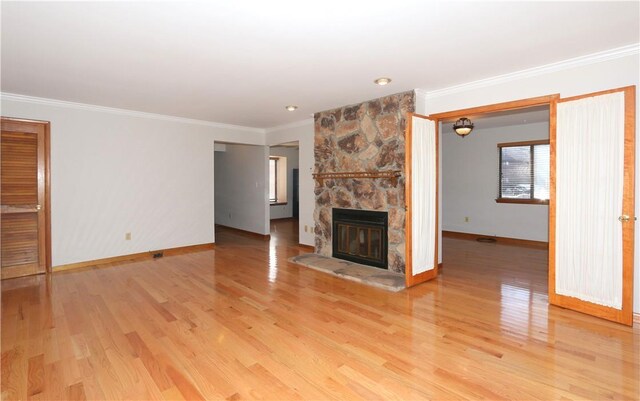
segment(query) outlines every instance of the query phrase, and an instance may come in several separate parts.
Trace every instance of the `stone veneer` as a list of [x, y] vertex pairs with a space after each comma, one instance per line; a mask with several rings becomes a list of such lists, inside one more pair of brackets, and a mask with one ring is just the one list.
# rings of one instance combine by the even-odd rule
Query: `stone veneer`
[[405, 203], [404, 199], [405, 145], [405, 118], [408, 112], [413, 112], [415, 108], [415, 96], [413, 90], [357, 104], [315, 114], [315, 140], [314, 149], [316, 173], [337, 172], [354, 172], [386, 170], [399, 170], [403, 173], [395, 183], [389, 179], [326, 179], [322, 186], [317, 179], [315, 185], [316, 205], [314, 213], [315, 227], [315, 245], [316, 253], [326, 256], [331, 256], [332, 252], [331, 234], [332, 230], [332, 207], [383, 211], [387, 211], [389, 216], [388, 239], [388, 269], [397, 272], [405, 272]]

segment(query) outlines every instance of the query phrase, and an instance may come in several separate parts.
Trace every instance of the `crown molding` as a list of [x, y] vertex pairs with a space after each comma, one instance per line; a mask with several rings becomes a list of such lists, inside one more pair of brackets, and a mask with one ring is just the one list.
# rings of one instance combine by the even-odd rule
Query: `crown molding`
[[268, 133], [278, 131], [295, 128], [308, 125], [312, 125], [314, 124], [314, 120], [313, 118], [310, 118], [303, 120], [278, 126], [275, 126], [270, 128], [266, 128], [263, 132]]
[[538, 76], [558, 71], [594, 64], [625, 57], [640, 54], [640, 43], [625, 46], [557, 62], [514, 72], [479, 80], [435, 90], [416, 89], [416, 95], [420, 95], [427, 99], [435, 98], [475, 89], [487, 87], [509, 82], [520, 79]]
[[68, 108], [91, 111], [101, 112], [126, 116], [151, 119], [189, 124], [234, 130], [264, 134], [266, 129], [219, 123], [210, 121], [186, 118], [160, 114], [137, 111], [132, 110], [100, 106], [89, 104], [65, 101], [53, 99], [29, 96], [4, 92], [0, 92], [0, 98], [4, 100]]
[[416, 97], [418, 97], [419, 96], [424, 97], [428, 96], [429, 92], [427, 90], [419, 88], [415, 88], [417, 89], [414, 89]]

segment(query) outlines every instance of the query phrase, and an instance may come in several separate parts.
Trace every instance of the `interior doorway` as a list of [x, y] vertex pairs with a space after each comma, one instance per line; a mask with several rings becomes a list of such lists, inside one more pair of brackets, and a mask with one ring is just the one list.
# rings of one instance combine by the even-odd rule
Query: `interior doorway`
[[508, 292], [504, 302], [513, 302], [516, 298], [518, 305], [503, 305], [504, 313], [519, 313], [521, 318], [527, 316], [532, 319], [531, 305], [537, 305], [534, 300], [548, 297], [548, 252], [550, 177], [550, 104], [512, 110], [498, 111], [467, 116], [474, 124], [473, 130], [466, 136], [459, 136], [453, 128], [456, 118], [440, 119], [441, 145], [441, 205], [443, 274], [468, 279], [474, 282], [480, 291], [496, 291], [501, 298]]
[[474, 127], [472, 133], [461, 137], [452, 129], [455, 119], [441, 119], [441, 159], [442, 227], [443, 235], [451, 237], [492, 240], [504, 243], [531, 245], [546, 248], [548, 243], [550, 167], [550, 155], [549, 134], [550, 121], [549, 104], [521, 109], [480, 114], [472, 117]]
[[450, 119], [550, 104], [549, 128], [550, 169], [549, 188], [549, 227], [548, 302], [552, 304], [628, 325], [633, 325], [633, 290], [635, 211], [635, 135], [636, 90], [635, 85], [563, 98], [558, 94], [430, 115], [429, 119], [437, 122]]
[[[269, 148], [266, 146], [215, 142], [214, 163], [214, 208], [215, 230], [232, 230], [243, 235], [268, 240], [269, 236], [268, 174]], [[216, 244], [219, 242], [216, 234]]]
[[269, 148], [269, 203], [270, 221], [287, 219], [298, 220], [299, 212], [299, 141], [293, 141], [274, 145]]

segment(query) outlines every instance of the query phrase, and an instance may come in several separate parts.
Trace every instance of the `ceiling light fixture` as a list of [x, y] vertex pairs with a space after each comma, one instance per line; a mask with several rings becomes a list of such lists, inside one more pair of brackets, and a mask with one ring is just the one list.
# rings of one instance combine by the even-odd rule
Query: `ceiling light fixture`
[[374, 81], [375, 84], [383, 86], [388, 84], [392, 81], [390, 78], [382, 77], [375, 80]]
[[291, 111], [295, 111], [298, 107], [299, 106], [291, 105], [287, 105], [285, 108], [286, 110]]
[[464, 138], [465, 137], [473, 130], [474, 126], [474, 125], [471, 121], [471, 120], [465, 117], [466, 118], [461, 118], [454, 123], [453, 128], [457, 135], [458, 135]]

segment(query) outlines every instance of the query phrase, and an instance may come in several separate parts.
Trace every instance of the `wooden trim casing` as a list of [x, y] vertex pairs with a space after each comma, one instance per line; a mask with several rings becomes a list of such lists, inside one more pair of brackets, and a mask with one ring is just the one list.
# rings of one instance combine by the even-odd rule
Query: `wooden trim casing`
[[628, 315], [628, 325], [633, 325], [633, 304], [634, 260], [635, 256], [634, 252], [635, 240], [635, 184], [636, 120], [636, 86], [624, 87], [625, 97], [625, 151], [624, 159], [625, 167], [623, 201], [623, 214], [627, 214], [633, 216], [631, 221], [623, 224], [623, 298], [622, 307], [623, 313]]
[[432, 118], [415, 113], [407, 113], [405, 133], [405, 200], [406, 204], [405, 223], [405, 281], [406, 287], [410, 287], [434, 278], [438, 276], [438, 246], [439, 228], [438, 224], [439, 206], [439, 132], [438, 121], [435, 119], [435, 150], [436, 158], [435, 162], [436, 170], [436, 188], [435, 195], [436, 199], [435, 226], [435, 239], [434, 268], [413, 276], [412, 244], [413, 246], [412, 227], [412, 153], [413, 134], [412, 125], [412, 118], [415, 117], [432, 120]]
[[412, 278], [413, 277], [412, 270], [412, 225], [413, 221], [412, 216], [412, 133], [412, 121], [413, 113], [407, 113], [407, 116], [405, 124], [405, 284], [408, 288], [413, 285]]
[[439, 120], [444, 120], [453, 119], [466, 116], [470, 118], [474, 116], [488, 113], [526, 108], [551, 104], [552, 100], [560, 98], [559, 94], [550, 95], [530, 98], [499, 103], [445, 112], [430, 114], [428, 118]]
[[544, 139], [542, 140], [521, 141], [517, 142], [498, 143], [497, 146], [498, 148], [507, 147], [528, 146], [537, 145], [541, 145], [550, 144], [550, 140], [548, 139]]
[[557, 107], [558, 99], [554, 99], [550, 106], [550, 119], [549, 130], [550, 152], [550, 160], [549, 205], [548, 214], [549, 224], [548, 228], [549, 252], [548, 272], [549, 276], [548, 283], [548, 298], [550, 304], [557, 304], [557, 300], [555, 288], [555, 268], [556, 246], [556, 232], [555, 228], [556, 224], [556, 147]]
[[98, 267], [121, 262], [128, 262], [153, 259], [155, 254], [160, 252], [163, 253], [163, 257], [203, 251], [215, 249], [215, 243], [205, 243], [207, 244], [202, 244], [171, 248], [138, 253], [105, 258], [57, 266], [52, 270], [55, 273], [86, 268]]
[[549, 200], [538, 199], [522, 198], [498, 198], [494, 200], [497, 202], [495, 203], [499, 203], [522, 204], [545, 205], [549, 205]]
[[45, 214], [45, 226], [46, 238], [45, 242], [46, 254], [46, 273], [52, 273], [52, 256], [51, 233], [51, 183], [50, 152], [51, 148], [50, 127], [50, 122], [45, 122], [45, 178], [45, 204], [44, 208]]
[[633, 326], [633, 281], [634, 259], [634, 219], [627, 223], [622, 223], [623, 239], [623, 258], [622, 309], [616, 309], [556, 293], [555, 237], [556, 217], [556, 153], [557, 103], [572, 101], [576, 100], [619, 92], [624, 92], [625, 96], [624, 149], [624, 158], [623, 213], [635, 217], [635, 109], [636, 105], [635, 86], [629, 86], [620, 88], [560, 99], [552, 104], [552, 124], [550, 124], [551, 163], [549, 225], [549, 239], [550, 243], [549, 252], [549, 302], [554, 305], [574, 310], [630, 326]]

